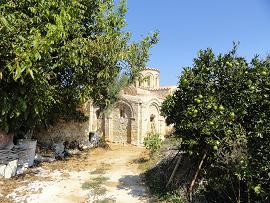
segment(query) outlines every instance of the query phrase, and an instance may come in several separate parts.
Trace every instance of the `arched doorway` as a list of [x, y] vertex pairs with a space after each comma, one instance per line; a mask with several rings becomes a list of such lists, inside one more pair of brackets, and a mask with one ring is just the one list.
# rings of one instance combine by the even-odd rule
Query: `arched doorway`
[[151, 114], [150, 117], [150, 132], [152, 133], [156, 133], [157, 132], [156, 119], [156, 115], [155, 114]]
[[113, 141], [117, 142], [126, 143], [131, 143], [132, 139], [131, 134], [132, 129], [131, 125], [132, 111], [131, 107], [125, 103], [121, 103], [123, 102], [117, 104], [113, 111]]
[[160, 127], [159, 116], [160, 118], [159, 112], [159, 108], [157, 104], [155, 103], [151, 103], [149, 107], [148, 114], [148, 132], [155, 133], [160, 133]]

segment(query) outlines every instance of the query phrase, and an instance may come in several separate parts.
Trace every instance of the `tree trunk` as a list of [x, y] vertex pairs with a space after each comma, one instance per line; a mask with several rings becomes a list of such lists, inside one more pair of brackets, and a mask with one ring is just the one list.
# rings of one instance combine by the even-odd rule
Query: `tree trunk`
[[239, 178], [238, 181], [238, 192], [237, 203], [240, 203], [241, 197], [241, 183]]
[[181, 155], [178, 159], [173, 171], [171, 175], [169, 180], [166, 185], [166, 188], [168, 188], [168, 187], [172, 181], [173, 178], [180, 164], [181, 160]]
[[189, 201], [192, 202], [192, 194], [193, 188], [197, 179], [199, 173], [202, 167], [204, 161], [206, 157], [207, 153], [205, 152], [202, 157], [200, 162], [194, 175], [194, 177], [193, 177], [189, 187], [188, 188], [187, 192], [188, 192], [189, 197]]

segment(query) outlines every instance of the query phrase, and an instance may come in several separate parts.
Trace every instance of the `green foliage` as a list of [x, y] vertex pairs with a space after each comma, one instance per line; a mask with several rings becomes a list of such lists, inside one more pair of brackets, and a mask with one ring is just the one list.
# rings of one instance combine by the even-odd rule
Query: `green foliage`
[[84, 182], [81, 187], [82, 189], [87, 190], [93, 190], [95, 196], [96, 195], [104, 195], [107, 191], [107, 189], [102, 185], [109, 179], [103, 176], [99, 176], [90, 181]]
[[22, 126], [29, 128], [42, 124], [46, 124], [60, 117], [67, 119], [84, 119], [83, 114], [75, 109], [81, 104], [90, 98], [102, 108], [115, 101], [119, 90], [116, 86], [123, 74], [131, 81], [145, 64], [148, 59], [148, 49], [157, 42], [157, 33], [146, 37], [139, 42], [130, 42], [131, 34], [125, 31], [125, 15], [127, 8], [124, 0], [117, 4], [112, 0], [75, 0], [69, 1], [61, 0], [57, 1], [49, 0], [23, 0], [19, 1], [5, 0], [0, 2], [0, 116], [0, 128], [8, 132], [16, 131]]
[[[236, 56], [236, 45], [233, 50], [226, 54], [216, 56], [211, 49], [203, 50], [199, 51], [198, 57], [194, 59], [193, 67], [186, 67], [179, 79], [179, 85], [178, 90], [163, 103], [162, 111], [166, 119], [168, 124], [173, 124], [175, 128], [175, 134], [181, 138], [183, 143], [182, 148], [196, 159], [199, 160], [206, 152], [207, 158], [204, 164], [203, 176], [208, 182], [207, 190], [213, 190], [226, 197], [223, 201], [231, 201], [232, 197], [237, 202], [239, 198], [265, 201], [269, 201], [269, 195], [270, 191], [269, 184], [270, 161], [269, 150], [270, 139], [268, 134], [270, 117], [269, 110], [270, 76], [269, 78], [270, 66], [269, 60], [260, 60], [256, 56], [250, 64], [242, 57]], [[239, 190], [241, 197], [235, 194], [235, 190]]]
[[156, 198], [156, 202], [187, 202], [185, 196], [185, 192], [183, 188], [171, 191], [166, 187], [167, 181], [170, 176], [173, 169], [174, 164], [174, 160], [173, 156], [168, 156], [168, 148], [177, 148], [179, 145], [178, 140], [173, 137], [167, 137], [162, 141], [160, 149], [154, 153], [150, 154], [149, 159], [142, 158], [136, 161], [136, 163], [140, 163], [139, 168], [144, 171], [145, 182], [149, 189], [150, 193]]
[[150, 152], [152, 154], [160, 149], [161, 145], [161, 141], [162, 142], [160, 138], [160, 134], [156, 133], [148, 133], [144, 139], [144, 145]]
[[162, 199], [166, 202], [169, 203], [186, 203], [188, 202], [186, 198], [184, 198], [183, 194], [179, 194], [177, 191], [174, 191], [166, 193]]

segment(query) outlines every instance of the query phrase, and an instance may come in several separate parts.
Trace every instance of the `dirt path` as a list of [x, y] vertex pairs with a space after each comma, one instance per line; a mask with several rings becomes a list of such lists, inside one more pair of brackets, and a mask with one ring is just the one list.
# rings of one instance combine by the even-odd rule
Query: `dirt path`
[[147, 189], [144, 184], [140, 175], [141, 172], [138, 168], [138, 163], [135, 161], [142, 157], [145, 153], [145, 149], [129, 145], [124, 146], [115, 144], [110, 144], [110, 149], [97, 149], [84, 153], [77, 157], [73, 157], [67, 161], [59, 161], [51, 163], [46, 163], [39, 167], [32, 169], [30, 174], [24, 176], [20, 176], [10, 180], [0, 180], [0, 203], [2, 199], [6, 201], [15, 202], [44, 203], [53, 203], [98, 202], [117, 202], [122, 203], [149, 202], [149, 197], [147, 193]]

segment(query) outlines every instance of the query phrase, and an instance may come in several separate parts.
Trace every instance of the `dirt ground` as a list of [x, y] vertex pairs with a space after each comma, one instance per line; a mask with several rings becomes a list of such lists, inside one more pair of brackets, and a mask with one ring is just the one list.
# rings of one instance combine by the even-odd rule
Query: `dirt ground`
[[122, 203], [149, 202], [153, 202], [148, 194], [147, 188], [144, 184], [139, 167], [139, 160], [147, 154], [144, 148], [137, 147], [130, 145], [109, 144], [109, 149], [103, 149], [99, 148], [86, 152], [63, 161], [57, 161], [50, 163], [44, 163], [37, 167], [31, 169], [24, 174], [8, 180], [0, 179], [0, 202], [6, 202], [49, 203], [73, 203], [96, 202], [117, 202]]

